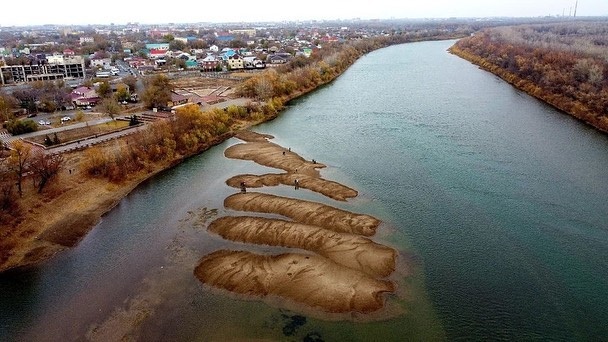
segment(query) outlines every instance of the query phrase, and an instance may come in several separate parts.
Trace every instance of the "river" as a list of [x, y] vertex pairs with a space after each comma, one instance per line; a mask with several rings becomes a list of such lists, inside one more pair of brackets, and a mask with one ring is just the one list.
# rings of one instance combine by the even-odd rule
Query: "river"
[[[344, 205], [315, 194], [286, 187], [263, 191], [309, 199], [373, 215], [384, 221], [375, 239], [393, 246], [413, 262], [413, 273], [405, 277], [399, 298], [388, 299], [405, 311], [397, 317], [373, 322], [335, 322], [306, 317], [264, 303], [235, 298], [203, 286], [191, 274], [200, 257], [219, 248], [246, 248], [205, 232], [208, 221], [231, 212], [223, 208], [222, 200], [236, 191], [223, 183], [228, 177], [243, 173], [265, 173], [267, 168], [223, 157], [223, 150], [239, 141], [232, 139], [144, 183], [107, 215], [76, 248], [59, 254], [49, 262], [32, 269], [0, 275], [0, 340], [67, 340], [132, 338], [142, 340], [228, 340], [248, 338], [287, 340], [516, 340], [602, 340], [608, 338], [608, 185], [608, 137], [517, 90], [491, 74], [445, 51], [454, 41], [405, 44], [376, 51], [361, 58], [335, 82], [293, 102], [280, 117], [253, 130], [276, 136], [275, 142], [328, 165], [321, 175], [360, 190], [359, 197]], [[268, 247], [256, 250], [270, 253], [282, 250]]]

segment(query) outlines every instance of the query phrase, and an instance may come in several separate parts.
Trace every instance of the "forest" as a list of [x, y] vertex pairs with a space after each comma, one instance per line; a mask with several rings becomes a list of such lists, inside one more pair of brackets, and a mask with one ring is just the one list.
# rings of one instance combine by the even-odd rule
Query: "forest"
[[608, 22], [572, 22], [490, 28], [483, 30], [457, 42], [450, 50], [454, 54], [459, 56], [497, 75], [518, 88], [583, 121], [603, 131], [608, 132]]

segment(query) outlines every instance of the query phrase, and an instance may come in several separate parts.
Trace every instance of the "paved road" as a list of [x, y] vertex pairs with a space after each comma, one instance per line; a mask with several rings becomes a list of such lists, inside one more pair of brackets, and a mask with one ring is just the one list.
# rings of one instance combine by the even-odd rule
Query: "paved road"
[[57, 154], [85, 148], [101, 143], [119, 138], [133, 134], [147, 127], [147, 125], [141, 125], [120, 131], [107, 134], [96, 137], [93, 137], [76, 142], [69, 143], [61, 146], [47, 148], [47, 153]]
[[[47, 148], [47, 153], [61, 153], [84, 148], [100, 143], [126, 136], [146, 128], [146, 123], [144, 125], [112, 133], [90, 138], [60, 146]], [[40, 135], [52, 134], [56, 132], [60, 132], [65, 130], [84, 127], [88, 125], [94, 125], [103, 123], [113, 120], [110, 118], [104, 118], [102, 119], [94, 120], [39, 131], [16, 136], [12, 136], [4, 130], [0, 131], [0, 141], [10, 145], [13, 140], [22, 139]], [[203, 110], [210, 108], [226, 108], [231, 105], [244, 106], [252, 100], [245, 98], [238, 98], [215, 104], [203, 106]]]
[[5, 143], [9, 144], [13, 141], [19, 139], [23, 139], [35, 136], [50, 134], [76, 128], [80, 128], [99, 124], [107, 122], [113, 120], [110, 118], [102, 118], [104, 119], [93, 120], [85, 122], [77, 123], [54, 128], [47, 129], [15, 136], [11, 136], [10, 134], [4, 135], [0, 134], [0, 140]]

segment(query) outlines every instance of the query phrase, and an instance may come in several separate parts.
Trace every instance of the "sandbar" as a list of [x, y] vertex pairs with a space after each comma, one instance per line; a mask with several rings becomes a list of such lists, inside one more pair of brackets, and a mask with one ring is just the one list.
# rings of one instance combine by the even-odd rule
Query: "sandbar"
[[302, 174], [286, 173], [282, 174], [275, 174], [255, 175], [247, 174], [234, 176], [226, 181], [227, 185], [240, 189], [242, 182], [248, 188], [259, 188], [265, 186], [276, 186], [280, 184], [294, 186], [297, 179], [298, 188], [304, 188], [315, 192], [336, 200], [345, 201], [349, 198], [353, 198], [357, 196], [357, 191], [339, 183], [321, 178]]
[[387, 277], [395, 270], [396, 251], [389, 247], [376, 243], [369, 239], [358, 235], [334, 232], [320, 227], [291, 222], [282, 220], [247, 216], [239, 217], [223, 217], [215, 220], [209, 225], [208, 230], [219, 235], [225, 239], [239, 242], [304, 249], [316, 253], [333, 261], [338, 264], [361, 271], [375, 277]]
[[226, 198], [224, 202], [225, 207], [235, 210], [243, 211], [278, 214], [290, 218], [297, 222], [322, 227], [333, 231], [368, 236], [374, 235], [376, 230], [380, 223], [378, 219], [368, 215], [353, 213], [319, 203], [261, 193], [252, 192], [235, 194]]
[[249, 160], [261, 165], [284, 170], [290, 173], [302, 174], [318, 178], [321, 177], [317, 169], [327, 167], [323, 164], [306, 160], [296, 153], [281, 146], [265, 140], [272, 137], [267, 135], [261, 135], [250, 131], [243, 134], [240, 133], [235, 136], [247, 142], [234, 145], [226, 149], [224, 153], [226, 157], [234, 159]]
[[359, 312], [368, 313], [382, 309], [385, 300], [382, 294], [395, 291], [394, 284], [389, 281], [375, 279], [362, 272], [341, 266], [321, 256], [292, 253], [271, 256], [255, 254], [251, 252], [220, 250], [203, 257], [194, 272], [197, 278], [207, 285], [236, 293], [264, 298], [268, 296], [279, 296], [331, 313]]

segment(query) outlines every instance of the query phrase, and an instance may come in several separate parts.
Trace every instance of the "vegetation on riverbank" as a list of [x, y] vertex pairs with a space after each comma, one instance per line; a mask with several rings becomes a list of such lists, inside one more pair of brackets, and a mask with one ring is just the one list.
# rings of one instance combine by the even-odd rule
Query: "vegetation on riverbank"
[[459, 41], [449, 50], [455, 54], [497, 75], [516, 87], [589, 124], [603, 131], [608, 131], [608, 22], [572, 22], [566, 23], [539, 25], [528, 25], [487, 29]]
[[14, 176], [8, 173], [1, 178], [6, 189], [9, 203], [6, 210], [0, 210], [0, 271], [42, 261], [63, 248], [73, 246], [98, 221], [102, 214], [114, 207], [120, 200], [140, 183], [151, 176], [209, 148], [231, 137], [240, 130], [276, 117], [287, 102], [335, 79], [361, 56], [371, 51], [391, 45], [413, 41], [449, 39], [455, 36], [419, 33], [384, 36], [325, 47], [309, 58], [296, 58], [286, 65], [276, 69], [269, 69], [245, 81], [238, 89], [239, 94], [252, 98], [252, 102], [244, 107], [233, 107], [203, 111], [197, 106], [186, 106], [176, 111], [175, 120], [154, 122], [139, 133], [80, 152], [73, 152], [65, 155], [65, 162], [52, 183], [39, 193], [26, 187], [21, 198], [13, 190]]

